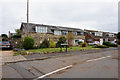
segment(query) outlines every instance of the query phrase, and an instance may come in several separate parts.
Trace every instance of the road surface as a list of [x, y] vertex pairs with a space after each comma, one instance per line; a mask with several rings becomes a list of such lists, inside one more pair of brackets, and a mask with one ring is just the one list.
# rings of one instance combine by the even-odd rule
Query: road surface
[[34, 79], [49, 78], [118, 78], [118, 49], [116, 48], [112, 48], [114, 49], [106, 49], [106, 51], [100, 51], [92, 53], [82, 54], [78, 54], [80, 53], [73, 55], [75, 54], [70, 55], [68, 54], [67, 56], [55, 57], [43, 60], [29, 61], [20, 62], [14, 63], [9, 63], [5, 65], [2, 66], [2, 70], [3, 78], [30, 78]]

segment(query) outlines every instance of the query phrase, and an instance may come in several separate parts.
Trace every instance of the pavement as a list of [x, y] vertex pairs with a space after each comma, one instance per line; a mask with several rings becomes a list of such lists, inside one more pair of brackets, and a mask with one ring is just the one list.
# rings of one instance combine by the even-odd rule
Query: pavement
[[[47, 55], [43, 55], [40, 57], [40, 54], [38, 58], [44, 58], [44, 59], [36, 59], [35, 61], [35, 56], [36, 55], [23, 56], [27, 59], [34, 59], [34, 60], [27, 60], [19, 62], [8, 63], [4, 65], [2, 65], [2, 70], [3, 78], [28, 78], [32, 79], [49, 78], [118, 78], [118, 49], [116, 48], [110, 48], [106, 49], [91, 50], [83, 51], [79, 51], [66, 53], [60, 54], [62, 53], [56, 54], [49, 54], [49, 56]], [[39, 54], [36, 54], [37, 57], [38, 55]], [[44, 57], [48, 57], [48, 58], [45, 59], [46, 58]]]

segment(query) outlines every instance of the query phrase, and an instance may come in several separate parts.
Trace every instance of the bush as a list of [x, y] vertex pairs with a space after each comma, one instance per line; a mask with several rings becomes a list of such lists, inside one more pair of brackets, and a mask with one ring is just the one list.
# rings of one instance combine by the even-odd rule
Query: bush
[[108, 46], [113, 47], [118, 47], [118, 44], [112, 44], [112, 43]]
[[86, 42], [82, 43], [79, 45], [82, 47], [87, 47], [88, 46]]
[[56, 47], [61, 47], [62, 42], [63, 43], [66, 43], [66, 38], [64, 37], [60, 37], [58, 43], [57, 41]]
[[47, 39], [43, 39], [45, 40], [40, 44], [40, 48], [49, 48], [49, 41]]
[[23, 43], [23, 48], [27, 50], [30, 49], [32, 49], [34, 45], [34, 39], [30, 37], [25, 37]]
[[78, 41], [79, 46], [81, 43], [84, 43], [82, 41]]
[[108, 46], [112, 44], [109, 42], [103, 42], [103, 46], [104, 45]]
[[52, 41], [49, 42], [49, 47], [51, 48], [55, 48], [56, 47], [56, 43]]
[[108, 46], [102, 45], [97, 45], [93, 46], [93, 48], [108, 48]]
[[118, 47], [118, 45], [113, 43], [107, 42], [103, 42], [103, 46], [104, 45], [111, 47]]

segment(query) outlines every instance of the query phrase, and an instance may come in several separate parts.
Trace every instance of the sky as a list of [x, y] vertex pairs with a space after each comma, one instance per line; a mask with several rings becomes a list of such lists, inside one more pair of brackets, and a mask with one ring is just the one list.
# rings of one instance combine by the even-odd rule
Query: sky
[[[118, 32], [118, 0], [29, 0], [30, 3], [29, 8], [29, 22], [34, 23], [44, 24], [49, 25], [59, 26], [76, 28], [85, 29], [97, 30], [104, 31], [114, 32]], [[0, 34], [4, 34], [2, 33], [8, 34], [8, 31], [15, 32], [15, 29], [19, 29], [21, 25], [21, 22], [26, 22], [26, 16], [27, 12], [26, 8], [27, 0], [2, 0], [2, 3], [0, 3], [0, 21], [1, 25]]]

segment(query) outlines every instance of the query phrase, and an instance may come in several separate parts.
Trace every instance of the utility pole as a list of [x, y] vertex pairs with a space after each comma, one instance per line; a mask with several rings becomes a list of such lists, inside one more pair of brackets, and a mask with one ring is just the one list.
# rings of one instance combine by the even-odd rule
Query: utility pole
[[27, 0], [27, 36], [28, 38], [29, 28], [29, 0]]

